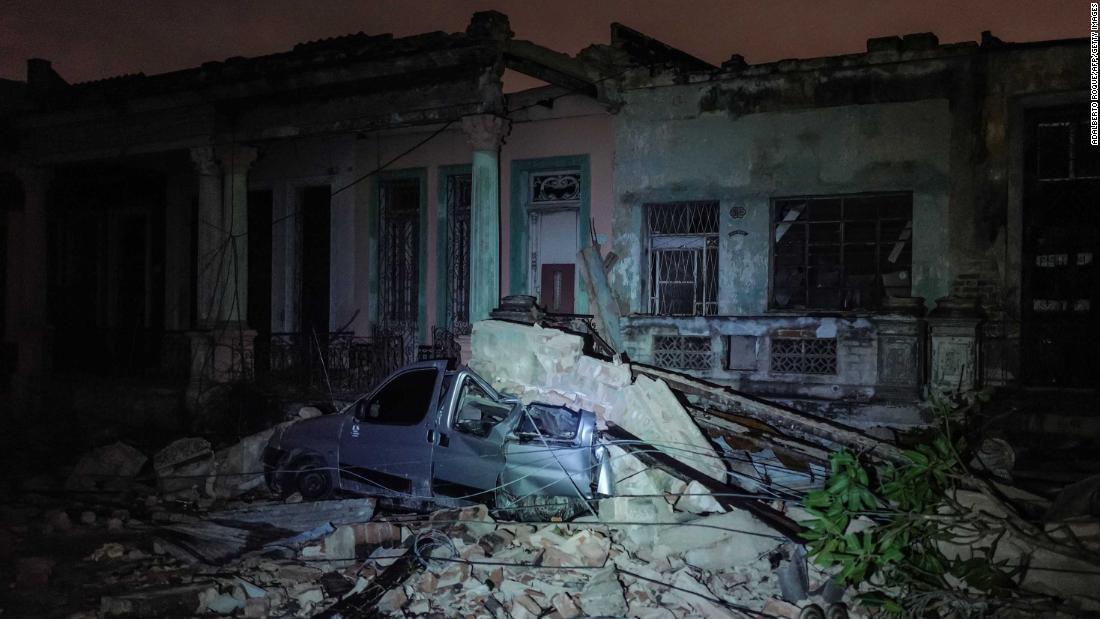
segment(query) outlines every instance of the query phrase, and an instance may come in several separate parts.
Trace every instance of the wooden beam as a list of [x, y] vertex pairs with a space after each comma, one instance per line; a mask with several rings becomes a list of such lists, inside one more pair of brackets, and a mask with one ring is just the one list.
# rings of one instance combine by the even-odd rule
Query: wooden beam
[[894, 462], [907, 462], [901, 449], [846, 426], [776, 405], [748, 395], [667, 370], [632, 364], [632, 372], [665, 381], [669, 387], [684, 394], [697, 396], [714, 403], [719, 407], [768, 424], [782, 434], [832, 449], [839, 445], [853, 450], [859, 453]]
[[613, 443], [637, 458], [646, 465], [658, 468], [676, 477], [688, 482], [695, 481], [704, 486], [723, 507], [741, 509], [748, 512], [783, 536], [799, 544], [805, 543], [800, 537], [801, 527], [794, 521], [765, 502], [772, 497], [758, 495], [736, 485], [721, 482], [659, 451], [653, 446], [642, 441], [636, 436], [621, 427], [609, 423], [606, 434], [619, 442]]

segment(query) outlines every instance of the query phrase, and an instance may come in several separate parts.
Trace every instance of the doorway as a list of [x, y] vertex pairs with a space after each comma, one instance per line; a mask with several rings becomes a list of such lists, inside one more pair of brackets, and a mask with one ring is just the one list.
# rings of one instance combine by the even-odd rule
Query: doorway
[[301, 252], [300, 331], [309, 342], [316, 335], [318, 347], [324, 348], [327, 342], [329, 331], [330, 282], [330, 190], [329, 185], [303, 188], [301, 195], [300, 212], [302, 240]]
[[1100, 300], [1096, 262], [1100, 242], [1100, 150], [1089, 145], [1089, 127], [1084, 105], [1035, 111], [1027, 116], [1021, 310], [1024, 381], [1031, 386], [1095, 388], [1100, 374], [1092, 364], [1100, 342], [1097, 305]]
[[416, 346], [419, 341], [420, 231], [421, 184], [419, 178], [393, 178], [380, 182], [380, 246], [379, 288], [381, 307], [381, 327], [388, 335], [400, 335], [404, 345], [406, 362], [415, 358]]
[[532, 291], [543, 308], [550, 313], [571, 314], [575, 312], [576, 256], [577, 252], [578, 222], [576, 209], [557, 210], [534, 210], [530, 211], [531, 273]]

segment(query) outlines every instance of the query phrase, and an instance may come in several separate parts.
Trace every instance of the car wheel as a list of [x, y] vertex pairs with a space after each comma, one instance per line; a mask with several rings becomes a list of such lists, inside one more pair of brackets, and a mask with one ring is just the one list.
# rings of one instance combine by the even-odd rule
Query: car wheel
[[322, 464], [315, 461], [309, 461], [302, 466], [296, 477], [296, 486], [303, 499], [313, 501], [327, 498], [332, 494], [333, 486], [331, 471]]

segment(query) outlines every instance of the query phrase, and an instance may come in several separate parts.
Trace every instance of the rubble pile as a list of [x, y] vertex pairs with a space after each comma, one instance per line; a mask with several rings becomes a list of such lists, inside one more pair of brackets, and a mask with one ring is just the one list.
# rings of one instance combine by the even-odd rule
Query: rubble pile
[[[787, 601], [781, 574], [796, 556], [797, 549], [740, 510], [702, 516], [671, 510], [667, 524], [655, 522], [624, 527], [590, 518], [568, 523], [495, 522], [487, 505], [424, 514], [376, 513], [373, 498], [287, 504], [269, 499], [227, 503], [216, 510], [182, 511], [179, 504], [151, 495], [133, 506], [141, 519], [103, 505], [86, 505], [93, 519], [35, 505], [5, 512], [6, 529], [16, 536], [10, 549], [68, 547], [70, 556], [20, 558], [14, 592], [36, 600], [34, 614], [84, 617], [192, 615], [312, 617], [369, 597], [369, 607], [389, 616], [561, 617], [598, 616], [667, 617], [738, 616], [768, 607], [778, 616], [797, 616], [797, 607]], [[181, 523], [210, 535], [233, 527], [248, 533], [251, 541], [234, 547], [236, 552], [203, 558], [199, 546], [180, 537]], [[829, 575], [812, 568], [793, 594], [823, 604], [840, 600], [842, 592], [827, 586]], [[42, 590], [71, 590], [77, 582], [84, 595], [65, 600], [65, 606], [43, 608]], [[370, 585], [404, 562], [410, 566], [396, 584], [372, 597]]]
[[[523, 619], [598, 616], [674, 619], [685, 617], [798, 617], [811, 603], [831, 610], [830, 617], [863, 616], [852, 591], [835, 583], [836, 569], [824, 570], [807, 561], [796, 522], [808, 517], [798, 504], [803, 489], [821, 485], [830, 444], [855, 447], [888, 461], [901, 457], [898, 449], [843, 427], [837, 427], [675, 375], [586, 356], [581, 337], [558, 330], [498, 321], [475, 324], [471, 367], [502, 392], [537, 402], [595, 412], [614, 482], [612, 494], [591, 502], [587, 514], [570, 521], [506, 521], [514, 513], [484, 505], [409, 513], [369, 497], [303, 502], [300, 495], [273, 498], [263, 484], [261, 454], [276, 427], [221, 449], [198, 437], [178, 439], [151, 456], [120, 442], [85, 453], [63, 486], [41, 478], [26, 481], [24, 495], [0, 510], [0, 555], [13, 585], [0, 610], [11, 615], [90, 617], [190, 615], [259, 617], [450, 616]], [[948, 557], [979, 557], [996, 544], [994, 558], [1033, 566], [1020, 580], [1024, 589], [1077, 599], [1081, 608], [1100, 609], [1090, 575], [1096, 562], [1034, 545], [1035, 536], [1020, 531], [1006, 536], [972, 535], [967, 543], [941, 546]], [[1078, 544], [1094, 558], [1100, 538], [1094, 513], [1100, 482], [1083, 484], [1053, 506], [1002, 483], [999, 492], [1028, 500], [1053, 516], [1042, 533], [1055, 542]], [[1010, 521], [1017, 516], [987, 493], [960, 489], [951, 499], [986, 517]], [[710, 403], [734, 401], [738, 415], [698, 404], [708, 398]], [[874, 524], [864, 516], [852, 521], [852, 527]], [[302, 409], [301, 418], [316, 417], [320, 411]], [[764, 427], [753, 414], [775, 422]]]

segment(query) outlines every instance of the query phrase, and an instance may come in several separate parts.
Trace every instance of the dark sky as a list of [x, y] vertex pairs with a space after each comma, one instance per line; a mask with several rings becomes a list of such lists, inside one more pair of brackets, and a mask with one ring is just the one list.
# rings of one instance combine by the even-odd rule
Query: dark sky
[[591, 42], [608, 42], [608, 23], [618, 21], [717, 64], [737, 52], [753, 63], [863, 51], [867, 37], [927, 31], [935, 32], [943, 43], [978, 39], [981, 30], [990, 30], [1008, 42], [1087, 36], [1088, 4], [1086, 0], [587, 0], [73, 0], [0, 0], [0, 77], [24, 80], [27, 57], [52, 59], [55, 69], [71, 83], [139, 71], [149, 74], [183, 68], [233, 56], [252, 56], [286, 50], [298, 42], [360, 31], [371, 33], [391, 32], [399, 36], [432, 30], [463, 31], [472, 11], [493, 8], [508, 14], [517, 36], [573, 54]]

